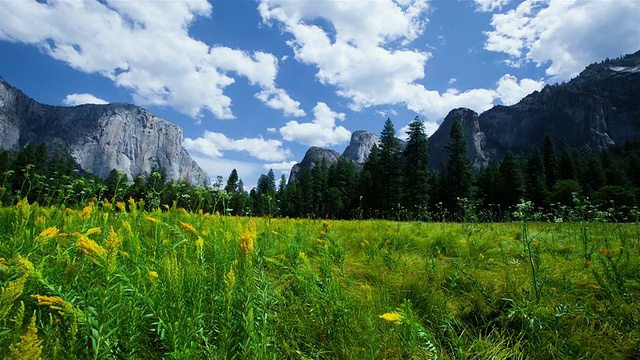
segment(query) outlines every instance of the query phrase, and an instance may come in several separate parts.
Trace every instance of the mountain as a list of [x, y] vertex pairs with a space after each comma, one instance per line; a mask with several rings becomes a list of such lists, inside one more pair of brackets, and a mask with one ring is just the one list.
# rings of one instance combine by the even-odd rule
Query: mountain
[[179, 180], [185, 179], [194, 184], [208, 185], [209, 180], [208, 176], [189, 155], [182, 146], [183, 130], [178, 126], [154, 115], [145, 109], [130, 104], [84, 105], [72, 107], [63, 107], [40, 104], [0, 78], [0, 149], [15, 151], [29, 143], [46, 143], [49, 148], [62, 149], [67, 150], [82, 169], [105, 179], [113, 168], [125, 174], [130, 180], [141, 174], [145, 176], [149, 175], [154, 167], [166, 168], [168, 179]]
[[[567, 83], [546, 86], [540, 91], [533, 92], [513, 106], [496, 106], [480, 114], [465, 108], [454, 109], [447, 115], [438, 129], [429, 139], [430, 156], [429, 165], [436, 170], [441, 162], [447, 162], [448, 156], [445, 146], [449, 141], [449, 132], [454, 122], [459, 121], [462, 125], [467, 143], [467, 154], [474, 167], [478, 169], [486, 167], [492, 162], [501, 160], [509, 149], [515, 153], [526, 153], [542, 147], [545, 135], [551, 135], [557, 142], [565, 138], [569, 146], [589, 151], [602, 150], [618, 142], [640, 138], [640, 51], [620, 58], [590, 65], [574, 79]], [[379, 136], [361, 130], [353, 132], [351, 142], [342, 155], [361, 165], [365, 162], [374, 144], [379, 144]], [[305, 160], [292, 169], [290, 179], [296, 180], [304, 170], [312, 168], [329, 150], [313, 148], [305, 156]]]
[[302, 161], [294, 165], [291, 170], [289, 178], [289, 183], [299, 180], [304, 172], [312, 169], [316, 166], [321, 164], [324, 159], [327, 166], [331, 166], [332, 164], [337, 163], [341, 155], [337, 152], [333, 150], [316, 147], [315, 146], [308, 149]]
[[506, 151], [510, 150], [515, 153], [527, 153], [538, 147], [542, 147], [544, 136], [551, 135], [557, 142], [564, 138], [571, 147], [591, 151], [604, 149], [616, 143], [640, 137], [640, 51], [616, 60], [609, 60], [588, 66], [582, 73], [568, 83], [548, 86], [527, 96], [515, 105], [509, 106], [496, 106], [480, 115], [468, 109], [454, 109], [447, 116], [439, 128], [430, 138], [430, 166], [436, 169], [441, 161], [446, 161], [447, 155], [444, 147], [448, 142], [450, 128], [454, 121], [461, 121], [467, 141], [469, 158], [477, 168], [485, 167], [489, 162], [502, 159]]

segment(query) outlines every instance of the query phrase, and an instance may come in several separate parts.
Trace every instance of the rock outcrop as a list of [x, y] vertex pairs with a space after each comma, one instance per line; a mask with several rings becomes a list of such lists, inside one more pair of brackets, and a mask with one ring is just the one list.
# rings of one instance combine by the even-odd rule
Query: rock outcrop
[[316, 147], [312, 147], [307, 150], [302, 161], [294, 165], [291, 170], [289, 178], [289, 183], [294, 182], [299, 180], [304, 172], [312, 169], [316, 166], [321, 164], [324, 159], [327, 166], [337, 163], [341, 155], [337, 152], [333, 150]]
[[155, 166], [166, 169], [168, 179], [179, 180], [185, 179], [194, 184], [209, 184], [208, 176], [189, 155], [182, 146], [183, 133], [182, 128], [154, 115], [145, 109], [130, 104], [84, 105], [72, 107], [60, 107], [40, 104], [0, 79], [0, 148], [7, 150], [17, 150], [29, 143], [45, 143], [51, 148], [61, 148], [67, 150], [82, 169], [104, 178], [114, 169], [126, 174], [130, 180], [139, 175], [147, 176]]
[[363, 130], [359, 130], [352, 133], [350, 143], [344, 151], [342, 155], [344, 157], [353, 160], [357, 164], [361, 165], [365, 163], [374, 145], [379, 145], [380, 139], [378, 135]]

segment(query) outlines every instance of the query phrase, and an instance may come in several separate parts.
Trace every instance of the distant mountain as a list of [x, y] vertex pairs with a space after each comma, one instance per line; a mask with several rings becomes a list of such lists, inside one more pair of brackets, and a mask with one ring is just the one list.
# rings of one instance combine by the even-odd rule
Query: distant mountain
[[[451, 111], [437, 130], [429, 139], [430, 154], [429, 165], [435, 169], [449, 157], [444, 146], [449, 142], [449, 132], [455, 120], [461, 122], [467, 142], [467, 155], [476, 169], [484, 168], [491, 162], [501, 160], [508, 150], [517, 153], [527, 153], [542, 146], [545, 135], [551, 135], [557, 142], [565, 138], [571, 147], [589, 150], [602, 150], [618, 142], [640, 138], [640, 51], [620, 58], [590, 65], [580, 74], [568, 83], [547, 86], [527, 96], [513, 106], [497, 106], [479, 115], [470, 109], [460, 108]], [[377, 135], [364, 131], [356, 131], [342, 156], [350, 159], [359, 164], [364, 163], [374, 144], [380, 143]], [[290, 179], [296, 180], [308, 166], [319, 162], [308, 160], [323, 152], [318, 148], [313, 148], [312, 153], [305, 154], [305, 161], [293, 167]]]
[[84, 105], [72, 107], [60, 107], [41, 104], [32, 99], [0, 78], [0, 149], [15, 151], [27, 144], [46, 143], [48, 147], [67, 150], [83, 170], [88, 171], [104, 179], [113, 168], [125, 174], [130, 180], [139, 175], [148, 176], [154, 167], [166, 168], [168, 179], [179, 180], [187, 180], [194, 184], [209, 184], [208, 176], [189, 155], [182, 146], [183, 132], [182, 128], [156, 116], [144, 109], [130, 104]]
[[518, 103], [511, 106], [496, 106], [480, 115], [468, 109], [455, 109], [448, 114], [439, 128], [430, 138], [430, 164], [434, 168], [448, 157], [444, 147], [449, 140], [449, 131], [454, 121], [461, 121], [467, 140], [469, 157], [477, 168], [486, 166], [489, 162], [502, 159], [506, 151], [510, 150], [515, 153], [527, 153], [538, 147], [542, 147], [544, 137], [548, 134], [558, 141], [564, 138], [571, 147], [588, 150], [599, 150], [604, 149], [618, 142], [640, 138], [640, 51], [617, 60], [609, 60], [588, 66], [581, 74], [568, 83], [548, 86], [527, 96]]

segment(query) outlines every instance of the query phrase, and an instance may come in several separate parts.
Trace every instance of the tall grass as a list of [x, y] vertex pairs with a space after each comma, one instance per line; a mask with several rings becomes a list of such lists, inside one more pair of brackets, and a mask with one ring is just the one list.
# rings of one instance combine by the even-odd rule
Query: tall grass
[[[637, 224], [613, 224], [602, 221], [543, 223], [529, 217], [518, 223], [480, 224], [466, 218], [463, 224], [373, 221], [334, 221], [246, 218], [193, 213], [174, 208], [145, 213], [143, 203], [90, 203], [82, 208], [43, 207], [22, 201], [14, 206], [0, 208], [0, 353], [8, 358], [87, 359], [129, 358], [134, 359], [278, 359], [283, 358], [370, 359], [605, 358], [640, 358], [640, 250]], [[585, 240], [590, 260], [585, 259]]]

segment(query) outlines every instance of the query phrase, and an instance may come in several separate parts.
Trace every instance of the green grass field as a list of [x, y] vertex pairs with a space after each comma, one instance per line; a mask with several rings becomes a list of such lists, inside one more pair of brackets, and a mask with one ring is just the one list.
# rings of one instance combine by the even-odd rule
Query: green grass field
[[0, 352], [6, 359], [157, 359], [164, 358], [187, 359], [490, 359], [518, 358], [563, 359], [640, 359], [640, 229], [637, 224], [594, 222], [549, 223], [527, 222], [478, 224], [371, 221], [333, 221], [227, 217], [172, 209], [147, 213], [134, 204], [95, 203], [78, 210], [30, 205], [22, 201], [15, 206], [0, 208]]

